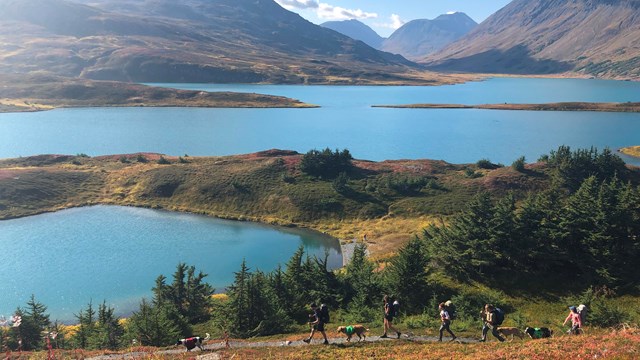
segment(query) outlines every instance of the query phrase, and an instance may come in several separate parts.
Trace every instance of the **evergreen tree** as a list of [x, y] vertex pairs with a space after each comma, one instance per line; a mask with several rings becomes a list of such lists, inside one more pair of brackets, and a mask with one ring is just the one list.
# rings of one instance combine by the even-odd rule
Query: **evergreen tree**
[[305, 296], [305, 292], [306, 286], [303, 269], [304, 248], [301, 245], [289, 260], [284, 271], [283, 278], [285, 289], [284, 303], [288, 311], [289, 316], [300, 321], [306, 320], [305, 312], [302, 311], [305, 307], [308, 300]]
[[250, 270], [247, 266], [245, 260], [243, 260], [239, 271], [235, 273], [234, 283], [228, 287], [227, 295], [229, 296], [228, 308], [227, 315], [229, 319], [228, 323], [230, 326], [229, 332], [234, 335], [239, 336], [246, 336], [247, 333], [250, 326], [249, 307], [249, 293]]
[[94, 333], [91, 339], [91, 348], [98, 349], [106, 349], [115, 350], [119, 347], [124, 331], [123, 327], [120, 325], [119, 320], [114, 314], [114, 308], [107, 306], [106, 301], [99, 305], [97, 316], [97, 322], [94, 328]]
[[387, 278], [387, 286], [389, 291], [397, 296], [397, 297], [407, 311], [416, 313], [422, 311], [429, 292], [427, 281], [426, 282], [428, 260], [423, 241], [416, 237], [411, 240], [399, 250], [398, 254], [392, 259], [390, 264], [385, 270]]
[[154, 303], [170, 309], [191, 324], [201, 323], [209, 319], [210, 309], [211, 305], [210, 296], [214, 293], [214, 289], [208, 284], [204, 282], [204, 278], [208, 275], [201, 272], [197, 274], [194, 266], [188, 266], [183, 263], [179, 263], [173, 275], [173, 281], [171, 285], [166, 285], [166, 277], [160, 275], [156, 280], [155, 287], [152, 289], [154, 293]]
[[[516, 219], [515, 212], [516, 208], [514, 194], [510, 193], [495, 204], [493, 212], [493, 216], [489, 223], [489, 237], [488, 246], [494, 250], [491, 256], [493, 257], [495, 266], [502, 268], [513, 268], [515, 265], [515, 261], [512, 255], [516, 252], [516, 245], [513, 240], [513, 237], [516, 232]], [[503, 269], [494, 269], [494, 273]]]
[[137, 340], [140, 345], [147, 346], [165, 346], [173, 344], [179, 338], [183, 336], [179, 328], [171, 318], [168, 310], [165, 306], [152, 304], [145, 299], [143, 299], [139, 306], [139, 310], [132, 314], [128, 322], [127, 330], [129, 338]]
[[96, 312], [93, 306], [91, 300], [85, 310], [80, 310], [78, 314], [74, 314], [78, 323], [78, 327], [75, 333], [72, 338], [73, 343], [76, 348], [86, 349], [90, 349], [90, 340], [94, 337], [95, 333], [95, 320]]
[[18, 348], [20, 341], [22, 350], [38, 350], [44, 348], [43, 336], [50, 324], [49, 316], [46, 312], [48, 307], [36, 300], [34, 295], [31, 295], [30, 299], [27, 303], [25, 309], [17, 308], [15, 315], [22, 317], [21, 325], [16, 328], [11, 328], [10, 334], [12, 347]]
[[374, 263], [368, 260], [367, 255], [367, 245], [364, 243], [357, 243], [354, 249], [351, 261], [346, 265], [342, 279], [341, 286], [345, 293], [344, 298], [345, 306], [348, 306], [354, 299], [358, 299], [360, 306], [372, 306], [377, 305], [379, 295], [381, 291], [379, 284], [379, 280], [375, 271], [376, 267]]
[[328, 178], [333, 178], [342, 172], [347, 173], [352, 169], [352, 157], [350, 153], [347, 149], [340, 151], [336, 149], [335, 152], [330, 150], [329, 147], [321, 151], [315, 150], [311, 150], [304, 155], [301, 161], [300, 166], [301, 171], [313, 176]]

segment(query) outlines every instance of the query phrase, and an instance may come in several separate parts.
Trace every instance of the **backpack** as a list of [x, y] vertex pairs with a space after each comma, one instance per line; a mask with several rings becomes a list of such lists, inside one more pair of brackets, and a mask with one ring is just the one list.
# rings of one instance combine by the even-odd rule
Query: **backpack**
[[329, 323], [330, 321], [330, 317], [328, 307], [326, 304], [321, 304], [320, 309], [320, 318], [319, 320], [324, 323]]
[[500, 326], [504, 322], [505, 316], [505, 315], [504, 311], [499, 308], [495, 308], [494, 312], [493, 323], [492, 325], [496, 326]]
[[582, 304], [581, 304], [577, 307], [577, 311], [580, 317], [582, 324], [584, 325], [586, 321], [586, 318], [588, 313], [588, 309], [586, 305]]
[[392, 316], [397, 317], [399, 314], [400, 307], [400, 303], [396, 300], [395, 300], [392, 305], [390, 309]]
[[457, 318], [457, 314], [456, 307], [451, 301], [447, 301], [445, 304], [445, 309], [449, 315], [451, 321], [452, 320], [456, 320]]

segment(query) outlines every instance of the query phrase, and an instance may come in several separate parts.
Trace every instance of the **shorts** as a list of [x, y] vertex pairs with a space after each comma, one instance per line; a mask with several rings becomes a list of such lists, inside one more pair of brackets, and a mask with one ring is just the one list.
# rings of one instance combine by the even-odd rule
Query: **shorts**
[[314, 325], [314, 329], [318, 331], [325, 331], [325, 324], [322, 322], [318, 322], [318, 323]]
[[392, 316], [394, 315], [385, 315], [384, 317], [388, 322], [392, 322], [394, 317]]

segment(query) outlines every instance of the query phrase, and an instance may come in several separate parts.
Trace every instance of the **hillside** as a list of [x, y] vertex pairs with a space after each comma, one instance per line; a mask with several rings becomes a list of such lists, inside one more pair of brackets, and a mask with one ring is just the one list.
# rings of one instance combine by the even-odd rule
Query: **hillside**
[[383, 38], [367, 25], [355, 19], [339, 21], [330, 21], [319, 24], [323, 27], [331, 29], [349, 37], [353, 39], [362, 41], [366, 44], [376, 49], [380, 49], [385, 38]]
[[451, 14], [447, 14], [441, 15], [432, 20], [422, 19], [414, 20], [405, 24], [394, 32], [389, 38], [384, 40], [381, 49], [388, 52], [401, 55], [409, 59], [420, 59], [443, 48], [473, 30], [478, 24], [466, 14], [459, 12]]
[[224, 218], [252, 220], [278, 224], [304, 226], [327, 232], [341, 239], [361, 237], [361, 232], [367, 231], [372, 239], [371, 252], [378, 254], [386, 253], [419, 232], [436, 217], [452, 214], [460, 210], [477, 192], [485, 190], [495, 194], [503, 194], [510, 190], [525, 192], [543, 188], [548, 180], [543, 169], [533, 168], [531, 175], [520, 173], [510, 168], [481, 169], [476, 165], [456, 165], [430, 160], [404, 160], [377, 162], [357, 161], [346, 187], [336, 187], [331, 179], [320, 180], [301, 173], [298, 167], [303, 155], [288, 151], [273, 151], [254, 154], [223, 157], [174, 158], [166, 156], [170, 164], [158, 165], [159, 154], [118, 155], [90, 158], [85, 156], [51, 155], [0, 160], [0, 219], [24, 216], [68, 207], [92, 204], [113, 204], [149, 207], [208, 214]]
[[453, 71], [466, 71], [488, 73], [545, 74], [573, 71], [591, 76], [621, 78], [640, 78], [640, 3], [635, 0], [578, 0], [574, 1], [554, 0], [515, 0], [486, 20], [466, 36], [439, 52], [422, 59], [434, 69]]
[[385, 81], [415, 81], [426, 83], [437, 80], [435, 75], [423, 72], [419, 66], [399, 56], [381, 52], [343, 35], [311, 23], [281, 7], [272, 0], [184, 0], [174, 1], [162, 0], [82, 1], [86, 4], [63, 0], [0, 0], [0, 73], [42, 73], [102, 80], [145, 82], [200, 82], [351, 83]]

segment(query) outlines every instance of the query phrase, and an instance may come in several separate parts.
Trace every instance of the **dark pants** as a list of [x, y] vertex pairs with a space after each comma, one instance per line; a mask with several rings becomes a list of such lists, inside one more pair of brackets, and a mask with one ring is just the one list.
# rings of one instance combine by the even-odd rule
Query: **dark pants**
[[453, 337], [451, 338], [456, 338], [455, 334], [450, 330], [450, 321], [443, 321], [439, 330], [440, 337], [439, 338], [440, 342], [442, 340], [443, 334], [445, 330]]
[[488, 331], [491, 330], [492, 333], [494, 337], [495, 337], [501, 342], [505, 341], [505, 339], [501, 337], [499, 333], [497, 331], [497, 327], [491, 325], [487, 323], [484, 323], [482, 330], [482, 340], [486, 340]]

